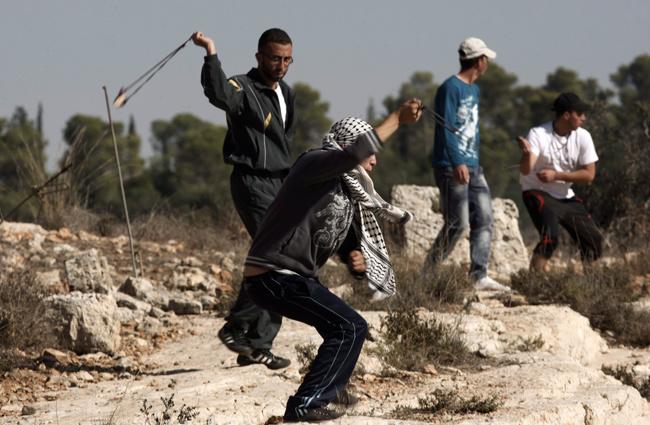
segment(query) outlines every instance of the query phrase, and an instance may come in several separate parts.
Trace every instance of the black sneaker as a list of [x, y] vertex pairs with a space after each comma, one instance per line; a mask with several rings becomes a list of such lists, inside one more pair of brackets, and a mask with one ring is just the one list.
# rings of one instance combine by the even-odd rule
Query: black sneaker
[[251, 356], [241, 355], [237, 356], [237, 364], [244, 366], [255, 364], [263, 364], [270, 369], [279, 369], [284, 368], [290, 365], [291, 361], [288, 359], [276, 356], [268, 350], [256, 350], [249, 355]]
[[334, 400], [332, 402], [340, 405], [347, 406], [351, 406], [355, 405], [359, 403], [359, 398], [354, 395], [350, 393], [345, 389], [338, 393]]
[[285, 417], [283, 418], [284, 422], [318, 422], [332, 420], [336, 419], [346, 414], [326, 407], [320, 407], [309, 411], [305, 415], [295, 418], [291, 418]]
[[223, 343], [225, 344], [227, 348], [239, 354], [250, 355], [255, 350], [248, 341], [243, 331], [232, 329], [227, 322], [218, 332], [218, 336]]

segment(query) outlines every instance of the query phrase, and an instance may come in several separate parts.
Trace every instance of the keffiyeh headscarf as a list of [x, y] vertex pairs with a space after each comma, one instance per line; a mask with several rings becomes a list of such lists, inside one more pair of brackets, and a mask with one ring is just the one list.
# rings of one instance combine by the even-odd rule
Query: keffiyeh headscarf
[[[375, 190], [372, 180], [367, 172], [358, 164], [355, 168], [341, 176], [352, 197], [355, 211], [353, 225], [360, 242], [361, 251], [366, 262], [366, 276], [370, 287], [373, 291], [373, 301], [380, 301], [393, 295], [396, 291], [395, 276], [388, 255], [384, 239], [374, 214], [395, 223], [404, 224], [412, 218], [412, 214], [384, 201]], [[323, 139], [323, 147], [330, 149], [342, 149], [354, 143], [359, 135], [372, 130], [371, 126], [361, 119], [351, 117], [342, 120], [334, 124]]]

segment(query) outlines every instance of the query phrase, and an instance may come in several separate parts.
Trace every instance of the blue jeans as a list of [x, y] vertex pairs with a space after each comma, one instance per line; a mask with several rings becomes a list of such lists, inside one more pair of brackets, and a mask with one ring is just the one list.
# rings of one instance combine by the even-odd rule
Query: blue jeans
[[309, 410], [328, 405], [347, 384], [352, 374], [363, 345], [367, 331], [367, 322], [353, 309], [317, 281], [297, 275], [289, 275], [272, 271], [257, 276], [245, 278], [244, 286], [248, 295], [259, 307], [297, 321], [313, 326], [324, 340], [303, 381], [295, 395], [289, 398], [284, 415], [285, 419], [295, 419], [305, 415]]
[[470, 253], [471, 265], [469, 273], [472, 278], [479, 279], [486, 276], [488, 266], [493, 228], [493, 215], [490, 190], [484, 177], [482, 167], [468, 167], [470, 179], [468, 184], [457, 184], [453, 178], [453, 167], [434, 167], [434, 174], [437, 185], [440, 191], [440, 205], [444, 220], [444, 224], [427, 256], [425, 265], [432, 266], [446, 259], [468, 227], [470, 228]]

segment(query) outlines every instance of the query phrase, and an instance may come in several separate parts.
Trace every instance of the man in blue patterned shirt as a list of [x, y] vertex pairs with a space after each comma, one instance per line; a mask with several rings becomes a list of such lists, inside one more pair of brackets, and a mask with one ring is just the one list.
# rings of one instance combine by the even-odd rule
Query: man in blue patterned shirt
[[450, 125], [435, 124], [434, 147], [432, 164], [437, 185], [440, 191], [440, 204], [444, 219], [444, 224], [427, 256], [425, 265], [427, 269], [445, 260], [469, 226], [470, 229], [470, 253], [471, 265], [469, 274], [475, 281], [474, 290], [510, 290], [487, 276], [493, 225], [493, 217], [490, 191], [479, 163], [479, 103], [480, 91], [475, 82], [488, 69], [488, 58], [496, 58], [496, 53], [487, 47], [481, 39], [469, 38], [462, 42], [459, 48], [460, 72], [447, 79], [439, 88], [436, 94], [434, 108], [435, 113]]

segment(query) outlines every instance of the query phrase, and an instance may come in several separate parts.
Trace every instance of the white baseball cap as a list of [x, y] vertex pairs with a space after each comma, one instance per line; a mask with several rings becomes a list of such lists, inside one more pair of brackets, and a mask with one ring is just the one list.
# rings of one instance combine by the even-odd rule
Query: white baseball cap
[[468, 59], [473, 59], [484, 55], [492, 59], [496, 58], [496, 52], [488, 48], [484, 42], [480, 39], [471, 37], [464, 40], [461, 44], [458, 51], [459, 53], [459, 57], [461, 60]]

